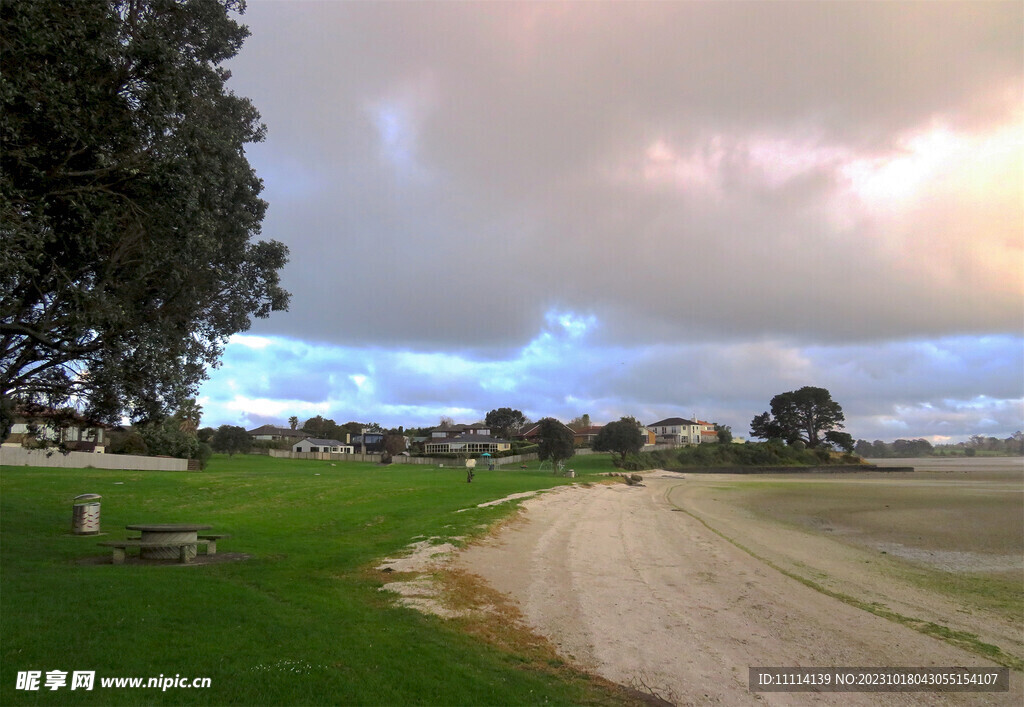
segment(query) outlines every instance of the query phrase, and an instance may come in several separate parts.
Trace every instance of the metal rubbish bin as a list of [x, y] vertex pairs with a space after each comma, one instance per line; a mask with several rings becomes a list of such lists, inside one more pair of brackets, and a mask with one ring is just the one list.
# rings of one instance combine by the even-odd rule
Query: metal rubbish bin
[[82, 494], [74, 498], [72, 522], [72, 534], [81, 535], [94, 535], [100, 533], [100, 502], [101, 496], [97, 494]]

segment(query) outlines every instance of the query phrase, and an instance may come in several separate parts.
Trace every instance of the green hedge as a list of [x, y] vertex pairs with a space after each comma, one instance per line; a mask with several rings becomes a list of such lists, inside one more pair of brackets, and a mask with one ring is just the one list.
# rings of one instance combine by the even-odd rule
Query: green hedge
[[615, 466], [628, 471], [638, 471], [657, 468], [674, 469], [739, 466], [817, 466], [833, 464], [855, 464], [863, 462], [860, 458], [849, 454], [835, 454], [824, 448], [802, 449], [776, 441], [760, 443], [734, 444], [703, 444], [686, 447], [676, 450], [660, 450], [628, 455], [624, 462], [615, 459]]

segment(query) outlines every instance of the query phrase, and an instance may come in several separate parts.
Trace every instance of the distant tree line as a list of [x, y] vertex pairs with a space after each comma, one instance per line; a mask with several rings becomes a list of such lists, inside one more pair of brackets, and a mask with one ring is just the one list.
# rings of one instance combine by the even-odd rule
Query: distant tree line
[[858, 456], [876, 458], [897, 458], [931, 456], [974, 456], [979, 454], [988, 455], [1024, 455], [1024, 432], [1018, 431], [1004, 439], [974, 435], [964, 443], [932, 445], [927, 439], [898, 439], [890, 443], [879, 440], [872, 441], [857, 440], [854, 451]]

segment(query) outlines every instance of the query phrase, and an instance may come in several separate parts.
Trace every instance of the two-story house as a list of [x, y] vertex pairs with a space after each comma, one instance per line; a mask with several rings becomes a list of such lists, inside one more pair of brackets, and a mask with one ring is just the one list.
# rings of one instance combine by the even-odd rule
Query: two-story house
[[657, 442], [661, 444], [690, 445], [703, 443], [702, 426], [701, 422], [675, 417], [661, 420], [646, 426], [657, 436]]
[[480, 453], [488, 453], [492, 454], [503, 451], [508, 451], [511, 447], [511, 442], [492, 436], [490, 428], [481, 423], [467, 425], [457, 424], [437, 427], [431, 430], [430, 437], [424, 442], [424, 450], [426, 454], [459, 453], [473, 454]]

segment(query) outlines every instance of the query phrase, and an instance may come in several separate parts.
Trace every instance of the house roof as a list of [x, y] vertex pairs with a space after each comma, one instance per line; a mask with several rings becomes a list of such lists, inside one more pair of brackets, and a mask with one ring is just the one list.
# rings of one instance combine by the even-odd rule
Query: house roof
[[295, 444], [300, 444], [307, 441], [318, 446], [350, 446], [340, 441], [331, 439], [323, 439], [306, 437]]
[[277, 427], [269, 424], [248, 431], [248, 435], [276, 435], [290, 437], [304, 437], [308, 434], [303, 430], [293, 430], [290, 428]]
[[676, 417], [668, 418], [646, 425], [649, 427], [666, 426], [697, 425], [698, 423], [694, 421]]
[[[529, 425], [528, 427], [524, 427], [518, 434], [519, 437], [529, 437], [538, 435], [541, 421], [539, 421]], [[558, 422], [571, 431], [565, 423]], [[574, 436], [576, 434], [573, 430]]]
[[466, 424], [456, 424], [445, 426], [441, 426], [431, 429], [431, 432], [459, 432], [472, 429], [490, 429], [489, 426], [481, 422], [482, 423]]
[[579, 436], [594, 435], [598, 434], [603, 427], [603, 425], [592, 425], [580, 429], [575, 431], [575, 435]]

